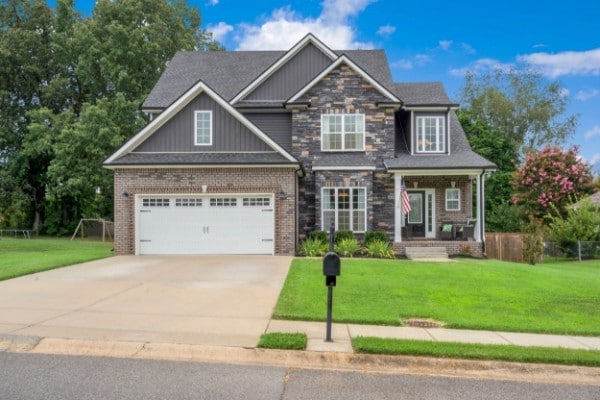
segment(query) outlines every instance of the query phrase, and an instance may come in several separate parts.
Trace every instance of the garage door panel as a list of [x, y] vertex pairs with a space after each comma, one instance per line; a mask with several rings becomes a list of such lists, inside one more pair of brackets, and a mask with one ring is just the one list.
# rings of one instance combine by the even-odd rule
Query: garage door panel
[[163, 196], [159, 199], [142, 198], [137, 214], [138, 218], [137, 224], [139, 245], [139, 254], [274, 254], [274, 210], [272, 206], [272, 197], [244, 195], [234, 196], [209, 196], [190, 199], [173, 196]]

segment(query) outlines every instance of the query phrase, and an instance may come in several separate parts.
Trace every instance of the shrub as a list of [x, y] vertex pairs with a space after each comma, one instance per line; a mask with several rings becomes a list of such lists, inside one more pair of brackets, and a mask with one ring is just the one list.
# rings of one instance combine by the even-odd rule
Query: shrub
[[523, 236], [523, 245], [522, 252], [524, 261], [531, 265], [534, 265], [541, 260], [543, 253], [543, 226], [541, 221], [530, 216], [530, 220], [529, 224], [524, 224], [522, 228]]
[[556, 242], [561, 250], [568, 256], [574, 256], [578, 241], [600, 242], [600, 211], [589, 199], [585, 199], [576, 207], [569, 207], [566, 217], [561, 215], [557, 211], [555, 216], [551, 214], [547, 217], [550, 221], [548, 239]]
[[335, 252], [342, 256], [347, 257], [351, 257], [360, 251], [360, 246], [358, 242], [354, 237], [350, 239], [343, 239], [338, 242], [335, 246]]
[[348, 239], [353, 239], [354, 237], [353, 232], [349, 230], [340, 230], [335, 232], [335, 236], [334, 237], [335, 243], [339, 243], [341, 240]]
[[459, 247], [459, 254], [462, 256], [470, 257], [473, 254], [471, 245], [467, 244], [460, 244]]
[[298, 252], [301, 255], [305, 256], [314, 257], [323, 256], [328, 250], [328, 245], [323, 241], [314, 238], [310, 238], [305, 240], [300, 244]]
[[385, 241], [375, 240], [366, 245], [364, 250], [366, 254], [370, 257], [381, 258], [394, 258], [394, 253], [393, 249], [390, 245], [388, 240]]
[[324, 243], [328, 242], [328, 233], [324, 231], [320, 230], [315, 230], [308, 233], [308, 239], [315, 239], [324, 242]]
[[366, 246], [371, 243], [371, 242], [376, 241], [388, 242], [389, 240], [385, 232], [383, 231], [366, 231], [364, 237], [364, 242], [365, 246]]

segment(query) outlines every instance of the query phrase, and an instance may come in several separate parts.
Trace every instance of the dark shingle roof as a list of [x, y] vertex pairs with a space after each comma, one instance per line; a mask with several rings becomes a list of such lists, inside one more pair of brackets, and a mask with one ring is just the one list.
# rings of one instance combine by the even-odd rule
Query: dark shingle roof
[[168, 106], [197, 82], [201, 80], [209, 86], [225, 99], [230, 100], [286, 52], [280, 51], [274, 51], [192, 52], [178, 51], [166, 68], [142, 106], [147, 109], [156, 108], [160, 109]]
[[473, 151], [468, 142], [465, 134], [461, 126], [455, 113], [451, 110], [450, 115], [450, 136], [451, 146], [449, 155], [444, 154], [438, 155], [420, 155], [416, 156], [410, 155], [409, 151], [403, 143], [395, 158], [383, 161], [388, 169], [430, 169], [434, 170], [445, 169], [465, 169], [474, 168], [496, 169], [496, 165]]
[[[229, 101], [287, 52], [281, 51], [241, 51], [219, 52], [190, 52], [180, 51], [175, 54], [141, 107], [145, 109], [161, 109], [167, 107], [197, 82], [201, 80], [226, 100]], [[384, 50], [347, 50], [335, 52], [339, 55], [344, 54], [381, 84], [391, 89], [392, 81], [386, 56]]]
[[111, 162], [110, 166], [149, 165], [195, 165], [212, 164], [216, 165], [235, 164], [284, 164], [297, 165], [297, 163], [292, 163], [280, 154], [275, 152], [243, 153], [208, 153], [130, 153]]
[[441, 82], [419, 82], [415, 83], [393, 83], [393, 92], [402, 100], [405, 105], [447, 105], [451, 104], [451, 101], [446, 93], [444, 86]]

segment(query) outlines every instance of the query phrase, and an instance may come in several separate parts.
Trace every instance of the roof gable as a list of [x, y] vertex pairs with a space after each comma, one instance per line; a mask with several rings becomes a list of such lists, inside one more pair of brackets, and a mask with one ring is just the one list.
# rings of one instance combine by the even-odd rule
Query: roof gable
[[302, 88], [289, 99], [287, 103], [292, 103], [298, 100], [307, 92], [331, 72], [342, 64], [346, 64], [348, 66], [356, 73], [369, 83], [385, 97], [391, 102], [396, 103], [401, 103], [400, 99], [361, 68], [357, 65], [345, 55], [341, 55], [340, 57], [313, 79], [308, 84]]
[[337, 55], [330, 49], [313, 35], [309, 33], [300, 41], [288, 51], [279, 59], [247, 86], [231, 100], [232, 105], [244, 99], [258, 88], [281, 69], [294, 58], [304, 50], [307, 46], [311, 45], [315, 47], [332, 61], [336, 59]]
[[201, 94], [204, 93], [213, 100], [229, 114], [236, 119], [275, 152], [281, 155], [290, 162], [298, 162], [295, 158], [263, 132], [203, 82], [199, 81], [178, 99], [168, 107], [106, 160], [103, 164], [110, 164], [114, 161], [132, 152], [162, 127], [172, 119], [191, 102]]

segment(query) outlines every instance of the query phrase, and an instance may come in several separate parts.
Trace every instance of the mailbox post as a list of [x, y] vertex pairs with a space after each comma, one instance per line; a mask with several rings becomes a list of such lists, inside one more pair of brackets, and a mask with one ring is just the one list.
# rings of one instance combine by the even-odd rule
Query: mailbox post
[[330, 227], [330, 245], [329, 252], [323, 257], [323, 273], [326, 278], [326, 285], [328, 289], [327, 304], [326, 342], [332, 342], [331, 334], [332, 322], [332, 317], [333, 287], [336, 286], [336, 277], [341, 274], [341, 263], [339, 255], [334, 252], [334, 236], [335, 230], [333, 222]]

